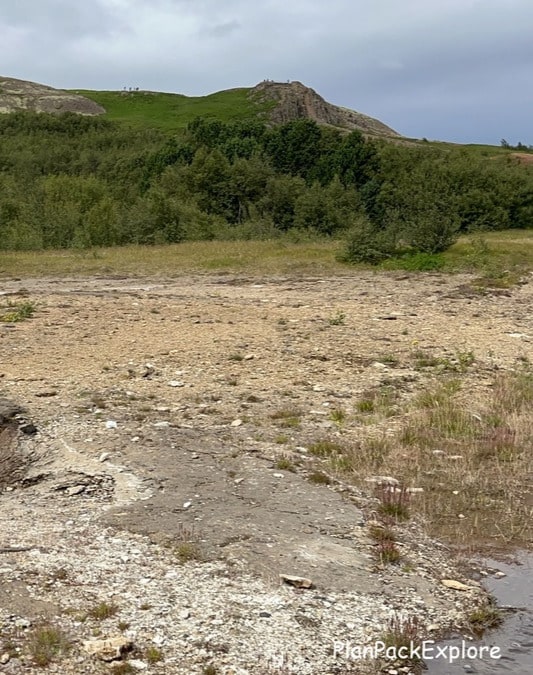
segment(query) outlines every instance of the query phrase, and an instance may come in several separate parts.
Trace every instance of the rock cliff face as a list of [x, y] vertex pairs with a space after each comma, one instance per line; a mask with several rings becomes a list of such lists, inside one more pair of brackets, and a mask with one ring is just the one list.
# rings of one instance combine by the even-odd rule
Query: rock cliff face
[[297, 119], [312, 119], [318, 123], [351, 130], [358, 130], [367, 134], [399, 137], [398, 133], [380, 121], [358, 112], [331, 104], [326, 101], [315, 91], [299, 82], [281, 83], [265, 80], [252, 89], [252, 95], [262, 101], [272, 101], [276, 104], [269, 113], [270, 120], [277, 125]]
[[105, 113], [104, 108], [84, 97], [43, 85], [27, 81], [4, 77], [0, 76], [0, 113], [8, 113], [23, 110], [29, 110], [39, 112], [55, 113], [72, 112], [85, 115], [99, 115]]

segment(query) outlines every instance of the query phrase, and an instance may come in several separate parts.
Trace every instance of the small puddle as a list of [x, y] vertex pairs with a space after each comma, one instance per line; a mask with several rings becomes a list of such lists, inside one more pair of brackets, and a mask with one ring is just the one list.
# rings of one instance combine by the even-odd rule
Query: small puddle
[[[483, 566], [503, 572], [507, 575], [502, 578], [489, 577], [484, 580], [484, 585], [493, 595], [501, 608], [518, 608], [513, 612], [505, 612], [505, 621], [499, 628], [487, 632], [481, 640], [467, 641], [466, 647], [494, 646], [501, 649], [501, 659], [490, 658], [487, 650], [481, 659], [471, 658], [460, 658], [452, 663], [445, 659], [434, 659], [426, 662], [428, 667], [427, 672], [433, 675], [452, 675], [456, 673], [470, 673], [489, 674], [512, 673], [516, 675], [531, 675], [533, 671], [533, 553], [522, 552], [516, 556], [517, 564], [509, 564], [494, 560], [486, 559], [482, 561]], [[441, 645], [457, 646], [461, 651], [462, 645], [461, 638], [452, 638]]]

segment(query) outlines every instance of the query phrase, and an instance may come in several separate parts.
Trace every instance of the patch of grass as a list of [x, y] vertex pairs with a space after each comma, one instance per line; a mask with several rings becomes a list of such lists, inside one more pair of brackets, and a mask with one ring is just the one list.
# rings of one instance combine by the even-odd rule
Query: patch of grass
[[104, 620], [116, 615], [118, 613], [119, 609], [117, 605], [109, 603], [103, 601], [88, 610], [87, 615], [92, 618], [96, 620]]
[[443, 254], [434, 254], [420, 252], [416, 253], [407, 253], [399, 257], [392, 258], [385, 261], [381, 264], [382, 269], [397, 270], [402, 270], [416, 272], [435, 271], [444, 269], [446, 265], [446, 260]]
[[444, 405], [448, 403], [453, 395], [460, 391], [461, 387], [460, 381], [456, 380], [448, 380], [432, 388], [425, 389], [416, 396], [413, 402], [413, 409], [422, 408], [436, 408]]
[[492, 629], [498, 627], [503, 621], [503, 615], [501, 610], [492, 602], [488, 602], [487, 604], [479, 607], [468, 615], [467, 624], [476, 637], [480, 638], [486, 630]]
[[336, 423], [336, 424], [341, 425], [345, 422], [347, 417], [346, 413], [343, 409], [339, 408], [335, 408], [330, 411], [330, 419]]
[[528, 544], [533, 536], [533, 486], [529, 478], [533, 473], [533, 457], [531, 450], [533, 439], [533, 377], [527, 366], [512, 372], [497, 372], [491, 386], [480, 387], [470, 373], [463, 381], [441, 375], [435, 384], [415, 395], [396, 416], [394, 427], [383, 431], [384, 419], [374, 418], [361, 428], [357, 442], [346, 443], [342, 455], [352, 459], [351, 466], [345, 470], [349, 480], [359, 480], [365, 487], [369, 476], [393, 476], [403, 485], [415, 486], [406, 493], [389, 492], [381, 494], [379, 511], [384, 519], [393, 522], [405, 517], [404, 506], [412, 517], [418, 515], [422, 517], [430, 535], [457, 545], [477, 548]]
[[394, 367], [398, 366], [400, 362], [399, 358], [395, 355], [391, 353], [384, 353], [377, 356], [376, 359], [377, 362], [382, 363], [389, 366]]
[[413, 366], [416, 370], [435, 369], [442, 373], [453, 372], [464, 373], [473, 365], [476, 359], [472, 350], [466, 350], [456, 349], [454, 353], [449, 356], [437, 356], [425, 350], [419, 349], [415, 349], [411, 356], [414, 362]]
[[413, 616], [405, 617], [399, 614], [395, 614], [389, 620], [381, 639], [385, 644], [387, 648], [393, 647], [397, 653], [404, 646], [409, 653], [411, 645], [419, 645], [423, 641], [425, 633], [425, 629], [417, 616]]
[[382, 517], [398, 522], [408, 520], [410, 516], [409, 509], [409, 505], [410, 499], [408, 491], [405, 487], [399, 487], [395, 485], [378, 485], [376, 488], [376, 493], [380, 501], [378, 510]]
[[36, 304], [30, 301], [15, 302], [9, 300], [4, 307], [0, 309], [0, 322], [14, 323], [23, 321], [32, 318], [36, 310]]
[[379, 524], [372, 524], [369, 529], [369, 534], [372, 539], [377, 542], [386, 541], [390, 541], [394, 543], [396, 539], [395, 535], [392, 529], [391, 529], [385, 525]]
[[264, 102], [251, 96], [251, 88], [235, 88], [206, 95], [193, 97], [181, 94], [140, 91], [107, 91], [75, 90], [75, 93], [82, 95], [94, 101], [105, 108], [108, 119], [125, 123], [138, 128], [157, 128], [167, 131], [175, 131], [185, 128], [187, 124], [197, 117], [215, 118], [225, 122], [250, 119], [259, 119], [260, 115], [266, 113], [273, 105], [269, 102]]
[[297, 409], [292, 407], [283, 408], [276, 411], [270, 415], [270, 418], [278, 423], [281, 427], [292, 428], [299, 428], [301, 421], [301, 411]]
[[340, 454], [343, 452], [343, 446], [337, 442], [326, 439], [321, 439], [309, 444], [307, 447], [309, 453], [318, 457], [329, 457], [333, 455]]
[[364, 397], [360, 399], [356, 402], [356, 408], [358, 412], [363, 413], [374, 413], [376, 408], [375, 398], [369, 396], [368, 397]]
[[310, 473], [307, 479], [312, 483], [318, 485], [327, 485], [331, 484], [331, 480], [329, 476], [323, 472], [317, 470]]
[[30, 655], [37, 666], [44, 667], [48, 665], [58, 657], [68, 652], [71, 647], [69, 640], [61, 629], [50, 624], [43, 624], [45, 625], [36, 626], [30, 635], [29, 646]]
[[294, 243], [284, 236], [264, 241], [188, 241], [177, 244], [148, 246], [136, 245], [98, 249], [99, 257], [85, 256], [78, 250], [60, 250], [2, 252], [2, 264], [0, 277], [23, 276], [43, 277], [79, 276], [92, 274], [155, 275], [175, 277], [193, 273], [248, 273], [255, 276], [266, 275], [326, 275], [339, 273], [346, 274], [344, 266], [335, 260], [335, 252], [338, 247], [338, 242], [327, 239]]
[[494, 385], [494, 408], [499, 414], [520, 413], [529, 408], [533, 408], [533, 372], [519, 372], [509, 376], [503, 375], [496, 378]]
[[113, 664], [110, 672], [114, 675], [128, 675], [137, 672], [137, 669], [132, 666], [127, 660], [122, 662]]
[[296, 470], [295, 464], [291, 460], [289, 457], [284, 456], [279, 458], [276, 462], [276, 469], [281, 470], [289, 471], [294, 473]]
[[[132, 246], [95, 249], [98, 254], [89, 256], [78, 250], [61, 250], [2, 252], [2, 269], [0, 276], [62, 276], [94, 274], [165, 275], [172, 277], [195, 272], [247, 272], [257, 275], [280, 275], [337, 274], [359, 274], [360, 266], [347, 266], [335, 258], [343, 242], [328, 239], [294, 242], [288, 235], [266, 241], [194, 241], [162, 246]], [[504, 269], [526, 271], [533, 267], [533, 237], [530, 230], [515, 230], [486, 233], [485, 237], [489, 248], [488, 257]], [[471, 237], [462, 237], [453, 247], [444, 253], [446, 271], [467, 271], [479, 268], [468, 254], [472, 252]]]
[[191, 561], [201, 561], [203, 558], [201, 549], [198, 543], [191, 541], [185, 541], [179, 543], [176, 547], [176, 554], [178, 559], [180, 563], [184, 564]]
[[401, 560], [401, 554], [395, 542], [388, 539], [382, 539], [376, 543], [376, 555], [381, 565], [395, 564]]
[[412, 357], [414, 361], [414, 368], [417, 370], [421, 370], [427, 368], [433, 368], [439, 366], [441, 362], [439, 358], [432, 354], [426, 351], [418, 349], [413, 352]]
[[158, 648], [154, 646], [149, 646], [145, 652], [145, 657], [146, 661], [150, 664], [155, 664], [160, 662], [163, 660], [163, 656], [162, 651]]
[[369, 389], [362, 393], [361, 397], [355, 402], [355, 410], [362, 415], [380, 415], [384, 417], [391, 417], [397, 412], [396, 407], [397, 407], [398, 393], [396, 389], [389, 385], [382, 385]]
[[345, 314], [341, 311], [338, 311], [334, 316], [330, 317], [329, 322], [330, 325], [335, 326], [344, 325], [345, 323], [346, 318]]
[[481, 271], [485, 277], [496, 279], [504, 273], [523, 274], [532, 269], [533, 251], [533, 238], [530, 230], [506, 230], [508, 231], [487, 232], [482, 235], [464, 236], [443, 254], [446, 264], [445, 269], [456, 271]]

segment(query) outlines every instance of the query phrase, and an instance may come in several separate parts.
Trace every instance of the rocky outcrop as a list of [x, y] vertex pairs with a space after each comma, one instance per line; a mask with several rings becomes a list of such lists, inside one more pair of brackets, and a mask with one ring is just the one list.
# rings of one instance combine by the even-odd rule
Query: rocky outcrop
[[378, 120], [358, 112], [331, 104], [326, 101], [315, 91], [299, 82], [280, 83], [267, 80], [262, 82], [254, 87], [251, 92], [254, 98], [263, 102], [275, 101], [275, 105], [268, 113], [269, 119], [275, 124], [282, 124], [298, 119], [312, 119], [318, 123], [350, 130], [358, 130], [364, 133], [374, 135], [399, 137], [398, 133]]
[[9, 113], [24, 110], [51, 113], [57, 113], [72, 112], [84, 115], [99, 115], [105, 113], [105, 109], [96, 103], [82, 96], [36, 83], [12, 78], [0, 77], [0, 113]]

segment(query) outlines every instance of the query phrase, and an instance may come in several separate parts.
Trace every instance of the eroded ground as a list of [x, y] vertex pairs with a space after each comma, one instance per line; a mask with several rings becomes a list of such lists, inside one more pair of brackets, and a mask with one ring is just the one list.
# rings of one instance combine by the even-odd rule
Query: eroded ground
[[[367, 389], [387, 383], [406, 401], [429, 382], [434, 374], [413, 367], [412, 351], [421, 349], [459, 363], [466, 353], [476, 355], [475, 377], [480, 387], [489, 386], [494, 369], [512, 369], [532, 358], [532, 284], [524, 284], [502, 293], [474, 293], [469, 277], [362, 273], [344, 278], [264, 279], [206, 276], [171, 279], [122, 279], [6, 280], [0, 289], [8, 299], [30, 298], [38, 307], [32, 320], [0, 326], [0, 393], [26, 409], [16, 423], [32, 422], [38, 433], [9, 432], [3, 443], [18, 447], [28, 462], [27, 471], [0, 491], [0, 653], [8, 654], [0, 672], [40, 672], [28, 644], [42, 620], [61, 628], [71, 645], [43, 667], [55, 673], [101, 673], [117, 668], [84, 651], [83, 641], [122, 634], [134, 644], [127, 662], [148, 673], [362, 673], [363, 666], [332, 655], [333, 640], [364, 644], [381, 635], [392, 611], [416, 615], [434, 635], [462, 622], [462, 613], [481, 600], [477, 584], [462, 577], [445, 547], [427, 539], [415, 521], [405, 524], [397, 541], [403, 558], [399, 565], [378, 565], [368, 523], [375, 519], [376, 502], [366, 475], [339, 478], [307, 448], [324, 438], [356, 443], [364, 424], [355, 404]], [[280, 573], [309, 578], [316, 587], [304, 590], [279, 584]], [[442, 586], [442, 578], [462, 579], [471, 590], [456, 590]], [[114, 608], [109, 617], [90, 614], [102, 602]], [[329, 486], [312, 481], [317, 467], [332, 480]]]

